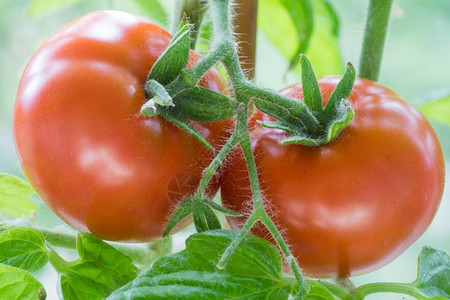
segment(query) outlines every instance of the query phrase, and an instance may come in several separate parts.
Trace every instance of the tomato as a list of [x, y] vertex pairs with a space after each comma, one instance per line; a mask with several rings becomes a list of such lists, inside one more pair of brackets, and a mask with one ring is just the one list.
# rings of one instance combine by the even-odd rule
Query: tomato
[[[287, 136], [284, 132], [255, 125], [251, 132], [253, 149], [258, 169], [260, 184], [265, 197], [266, 204], [291, 247], [292, 252], [307, 275], [314, 277], [342, 277], [369, 272], [389, 263], [420, 237], [429, 225], [437, 210], [442, 196], [444, 181], [444, 163], [442, 151], [436, 135], [422, 114], [393, 91], [377, 83], [358, 78], [349, 99], [355, 111], [355, 119], [333, 142], [317, 147], [310, 147], [299, 145], [280, 145], [279, 141]], [[242, 153], [237, 150], [230, 158], [223, 174], [221, 186], [222, 203], [228, 208], [243, 212], [247, 211], [251, 197], [248, 175]], [[325, 77], [318, 81], [325, 103], [338, 82], [339, 77]], [[286, 88], [280, 93], [295, 98], [302, 99], [302, 86], [298, 84]], [[250, 120], [251, 125], [257, 120], [274, 120], [259, 111]], [[228, 221], [232, 229], [238, 229], [244, 220], [230, 217]], [[256, 226], [253, 233], [270, 239], [268, 231], [261, 226]]]
[[[54, 212], [66, 222], [78, 230], [92, 233], [103, 239], [122, 241], [148, 241], [161, 235], [168, 217], [175, 204], [196, 188], [203, 170], [213, 158], [213, 154], [194, 138], [160, 117], [146, 118], [140, 115], [139, 111], [146, 98], [143, 87], [150, 69], [169, 43], [172, 37], [161, 28], [143, 18], [122, 12], [112, 11], [102, 11], [89, 14], [74, 21], [45, 42], [34, 55], [25, 70], [20, 82], [14, 113], [14, 131], [16, 150], [25, 174], [36, 191]], [[222, 144], [229, 120], [209, 123], [193, 123], [194, 127], [217, 149]], [[202, 78], [202, 86], [217, 91], [224, 91], [224, 83], [216, 71], [211, 71]], [[211, 195], [217, 191], [218, 184], [217, 180], [208, 188]], [[191, 52], [189, 66], [193, 65], [199, 56]]]

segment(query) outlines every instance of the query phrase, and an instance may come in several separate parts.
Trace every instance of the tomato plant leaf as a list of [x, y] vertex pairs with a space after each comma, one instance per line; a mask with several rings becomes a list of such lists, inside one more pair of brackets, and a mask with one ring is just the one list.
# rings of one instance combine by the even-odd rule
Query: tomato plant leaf
[[113, 291], [135, 278], [138, 273], [137, 267], [133, 265], [131, 259], [114, 248], [91, 234], [84, 233], [80, 233], [77, 238], [77, 250], [79, 254], [79, 258], [76, 262], [66, 263], [60, 275], [61, 293], [65, 299], [102, 299], [107, 296]]
[[170, 108], [173, 113], [181, 115], [186, 118], [192, 120], [204, 122], [210, 122], [222, 120], [232, 117], [235, 113], [237, 105], [236, 101], [220, 93], [198, 86], [194, 87], [181, 93], [175, 97], [174, 102], [175, 106]]
[[44, 235], [39, 230], [27, 227], [16, 227], [3, 231], [0, 235], [0, 263], [6, 264], [15, 267], [31, 272], [35, 272], [43, 268], [47, 264], [48, 260], [47, 252]]
[[151, 69], [147, 81], [152, 79], [164, 85], [168, 84], [178, 76], [181, 70], [187, 66], [190, 47], [190, 36], [189, 38], [190, 26], [185, 19], [180, 24], [176, 34], [174, 36], [167, 48], [157, 60]]
[[165, 299], [169, 298], [184, 299], [287, 299], [292, 286], [295, 281], [282, 276], [282, 261], [277, 249], [268, 241], [248, 234], [237, 248], [224, 270], [218, 272], [216, 265], [225, 249], [237, 233], [236, 231], [214, 230], [195, 234], [189, 237], [186, 242], [186, 249], [178, 253], [160, 258], [144, 273], [128, 284], [113, 293], [108, 299]]
[[40, 282], [33, 276], [29, 273], [23, 270], [6, 265], [0, 263], [0, 294], [2, 299], [46, 299], [46, 294], [45, 290]]
[[33, 0], [31, 4], [28, 9], [28, 14], [32, 17], [37, 17], [54, 11], [65, 7], [79, 2], [82, 0]]
[[448, 254], [443, 251], [435, 249], [425, 246], [422, 250], [419, 256], [418, 269], [418, 277], [415, 283], [418, 289], [420, 290], [429, 297], [433, 297], [438, 296], [446, 298], [450, 298], [450, 258]]
[[443, 90], [430, 93], [420, 100], [419, 110], [430, 120], [437, 121], [450, 126], [450, 89], [446, 90]]
[[307, 50], [309, 42], [313, 32], [314, 21], [313, 6], [311, 0], [263, 0], [258, 2], [258, 23], [263, 31], [272, 42], [286, 58], [290, 63], [291, 67], [297, 63], [299, 55]]
[[140, 6], [140, 7], [150, 19], [159, 25], [163, 26], [167, 25], [169, 17], [166, 11], [159, 1], [160, 0], [134, 0], [134, 2]]
[[211, 18], [207, 10], [206, 12], [202, 22], [199, 30], [198, 39], [196, 45], [196, 50], [200, 55], [204, 55], [210, 50], [212, 42], [213, 30], [213, 23]]
[[289, 62], [289, 69], [292, 69], [298, 62], [298, 56], [302, 53], [309, 57], [314, 66], [316, 66], [316, 76], [321, 77], [326, 75], [342, 73], [342, 60], [340, 51], [338, 38], [339, 32], [339, 19], [332, 5], [326, 0], [316, 0], [312, 1], [300, 0], [284, 0], [280, 1], [274, 0], [263, 0], [259, 2], [258, 17], [258, 24], [269, 39]]
[[303, 295], [301, 299], [304, 300], [332, 300], [336, 299], [332, 293], [324, 286], [322, 285], [318, 282], [310, 280], [308, 280], [309, 289], [306, 295]]
[[17, 177], [11, 175], [5, 174], [0, 174], [0, 214], [6, 214], [14, 217], [18, 217], [33, 218], [37, 210], [37, 204], [33, 202], [29, 197], [35, 193], [34, 189], [27, 183], [21, 179]]

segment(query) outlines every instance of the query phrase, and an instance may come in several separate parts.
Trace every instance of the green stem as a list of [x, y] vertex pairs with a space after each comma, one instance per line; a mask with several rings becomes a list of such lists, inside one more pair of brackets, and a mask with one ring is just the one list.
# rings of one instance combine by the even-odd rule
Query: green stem
[[217, 168], [221, 165], [223, 161], [231, 150], [239, 142], [239, 138], [237, 132], [234, 132], [220, 151], [215, 157], [209, 165], [203, 172], [203, 175], [198, 188], [196, 195], [196, 199], [201, 200], [209, 182], [212, 178], [216, 172]]
[[244, 109], [238, 110], [236, 132], [240, 138], [240, 144], [246, 160], [250, 180], [250, 184], [253, 197], [253, 211], [236, 237], [227, 248], [216, 266], [220, 269], [223, 269], [236, 248], [255, 223], [259, 220], [268, 228], [286, 258], [287, 261], [293, 271], [299, 285], [301, 295], [307, 290], [307, 284], [302, 275], [298, 264], [281, 235], [279, 231], [265, 210], [262, 198], [262, 193], [260, 187], [257, 168], [252, 149], [250, 137], [248, 129], [247, 111], [247, 107]]
[[192, 76], [192, 80], [198, 82], [206, 72], [214, 66], [218, 61], [222, 59], [227, 55], [229, 51], [229, 47], [225, 44], [218, 44], [201, 59], [196, 65], [191, 68], [185, 71], [191, 76]]
[[238, 233], [225, 250], [216, 266], [219, 269], [225, 269], [226, 266], [232, 255], [238, 246], [242, 241], [250, 230], [253, 225], [258, 221], [258, 217], [255, 213], [255, 211], [253, 211], [253, 212], [242, 227]]
[[369, 6], [364, 35], [361, 55], [360, 60], [360, 70], [359, 77], [365, 78], [370, 80], [377, 81], [379, 76], [380, 69], [384, 46], [385, 42], [389, 19], [390, 12], [392, 4], [392, 0], [371, 0]]
[[363, 285], [354, 290], [352, 294], [356, 300], [364, 299], [367, 295], [375, 293], [397, 293], [406, 294], [416, 298], [420, 300], [428, 300], [429, 298], [425, 296], [419, 291], [417, 290], [415, 286], [411, 284], [391, 283], [373, 283], [369, 284]]
[[308, 289], [308, 285], [304, 278], [303, 278], [301, 270], [295, 258], [292, 254], [282, 236], [270, 217], [269, 217], [265, 211], [261, 217], [261, 221], [269, 230], [272, 236], [280, 248], [296, 278], [299, 285], [299, 292], [302, 296]]
[[28, 226], [38, 230], [43, 233], [46, 240], [50, 245], [57, 247], [71, 249], [76, 249], [76, 235], [73, 231], [69, 230], [62, 226], [59, 226], [53, 229], [51, 229], [39, 226], [34, 226], [30, 225]]
[[[239, 59], [232, 33], [231, 26], [231, 9], [229, 4], [229, 0], [210, 0], [210, 8], [211, 16], [214, 21], [213, 25], [214, 29], [214, 35], [212, 51], [218, 48], [218, 45], [222, 44], [225, 48], [229, 49], [227, 55], [224, 56], [223, 62], [235, 89], [237, 89], [244, 83], [248, 81], [239, 62]], [[242, 99], [247, 103], [248, 99]]]
[[58, 255], [58, 253], [48, 245], [47, 246], [48, 252], [47, 254], [49, 262], [51, 263], [55, 270], [59, 273], [67, 273], [68, 271], [68, 263]]

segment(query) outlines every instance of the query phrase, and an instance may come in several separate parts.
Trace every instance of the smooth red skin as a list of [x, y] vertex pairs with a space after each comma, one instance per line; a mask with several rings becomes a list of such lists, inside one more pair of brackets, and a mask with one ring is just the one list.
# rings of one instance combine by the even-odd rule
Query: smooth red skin
[[[287, 135], [279, 131], [254, 125], [252, 133], [252, 145], [258, 169], [260, 182], [267, 205], [272, 210], [276, 224], [278, 224], [305, 273], [313, 277], [341, 277], [364, 273], [380, 268], [393, 260], [422, 235], [432, 220], [439, 206], [444, 184], [444, 162], [441, 148], [433, 129], [422, 114], [391, 90], [376, 83], [358, 78], [350, 97], [356, 115], [351, 124], [331, 143], [315, 148], [298, 145], [281, 146], [278, 142]], [[239, 211], [248, 211], [250, 198], [249, 179], [242, 153], [238, 151], [231, 156], [222, 178], [221, 191], [223, 204], [228, 208]], [[318, 81], [324, 99], [328, 99], [338, 81], [339, 77], [325, 77]], [[282, 90], [282, 94], [295, 98], [302, 98], [301, 85], [294, 85]], [[253, 233], [270, 239], [268, 231], [259, 225]], [[227, 218], [232, 229], [238, 229], [243, 219]], [[271, 120], [268, 115], [256, 113], [250, 121], [253, 125], [257, 119]]]
[[[146, 98], [143, 88], [148, 72], [172, 39], [167, 32], [143, 18], [117, 11], [103, 11], [89, 14], [74, 21], [45, 42], [31, 59], [21, 79], [14, 114], [14, 133], [17, 152], [25, 174], [40, 196], [59, 217], [78, 230], [92, 233], [103, 239], [122, 241], [146, 241], [160, 237], [168, 217], [176, 202], [193, 191], [199, 182], [202, 171], [213, 157], [212, 153], [191, 136], [159, 117], [147, 118], [140, 115], [139, 111]], [[229, 121], [193, 124], [217, 149], [222, 142]], [[210, 71], [202, 80], [203, 86], [218, 91], [224, 90], [224, 84], [216, 71]], [[200, 57], [191, 53], [190, 65]], [[217, 190], [217, 182], [210, 188], [210, 195]]]

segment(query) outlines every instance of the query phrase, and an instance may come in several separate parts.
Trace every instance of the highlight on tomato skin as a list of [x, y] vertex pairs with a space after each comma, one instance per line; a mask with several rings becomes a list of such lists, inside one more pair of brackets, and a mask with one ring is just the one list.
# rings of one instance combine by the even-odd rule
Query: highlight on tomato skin
[[[118, 11], [99, 11], [81, 17], [60, 30], [43, 44], [30, 60], [20, 82], [14, 113], [13, 127], [16, 150], [23, 169], [29, 181], [48, 206], [63, 220], [80, 231], [93, 233], [102, 239], [122, 241], [147, 241], [160, 237], [172, 209], [185, 196], [195, 191], [203, 170], [213, 158], [213, 154], [194, 138], [160, 117], [146, 118], [139, 114], [141, 106], [146, 100], [143, 87], [150, 69], [170, 42], [171, 35], [158, 26], [141, 17]], [[193, 122], [193, 126], [218, 150], [228, 136], [229, 120], [209, 123]], [[203, 87], [222, 92], [226, 86], [216, 70], [211, 70], [201, 80]], [[218, 188], [216, 177], [208, 188], [208, 195], [213, 196]], [[191, 51], [189, 66], [193, 66], [200, 56]]]
[[[349, 99], [355, 112], [355, 117], [351, 124], [331, 143], [318, 147], [310, 147], [299, 145], [280, 145], [279, 141], [288, 135], [279, 130], [265, 128], [256, 124], [256, 120], [273, 121], [268, 115], [257, 111], [251, 119], [252, 129], [252, 146], [259, 174], [259, 179], [266, 201], [273, 211], [275, 223], [283, 230], [293, 253], [306, 275], [314, 277], [344, 277], [366, 273], [380, 268], [396, 258], [423, 234], [436, 214], [442, 196], [444, 183], [444, 160], [440, 144], [431, 126], [422, 114], [393, 91], [377, 83], [358, 78]], [[241, 150], [236, 150], [229, 160], [221, 180], [222, 205], [233, 210], [244, 212], [251, 198], [248, 175]], [[340, 78], [332, 76], [319, 79], [320, 89], [325, 103]], [[280, 94], [299, 99], [303, 97], [300, 83], [283, 89]], [[264, 227], [258, 225], [252, 232], [257, 235], [270, 239], [270, 235]], [[228, 217], [228, 221], [232, 229], [239, 229], [244, 219]]]

